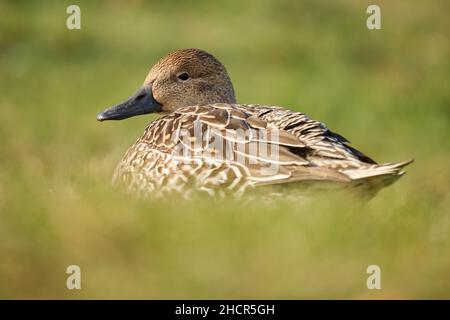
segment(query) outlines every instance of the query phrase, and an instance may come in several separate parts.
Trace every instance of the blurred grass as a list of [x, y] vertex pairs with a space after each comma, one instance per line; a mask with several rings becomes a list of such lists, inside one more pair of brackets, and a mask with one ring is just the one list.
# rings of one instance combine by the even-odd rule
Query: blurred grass
[[[117, 1], [0, 1], [0, 9], [0, 245], [0, 298], [450, 298], [450, 169], [450, 92], [448, 88], [450, 64], [448, 1], [378, 1], [382, 11], [382, 31], [368, 31], [365, 26], [367, 1], [233, 1], [224, 2], [198, 1], [171, 2]], [[136, 201], [109, 186], [115, 164], [152, 117], [145, 116], [118, 123], [97, 123], [94, 116], [100, 110], [129, 96], [142, 82], [149, 68], [158, 58], [173, 49], [195, 46], [214, 53], [228, 68], [240, 102], [284, 105], [305, 112], [352, 140], [352, 144], [382, 163], [416, 158], [405, 177], [363, 207], [340, 197], [321, 196], [294, 204], [281, 202], [268, 206], [264, 204], [220, 203], [204, 198], [190, 203]], [[76, 292], [65, 289], [66, 266], [77, 263], [82, 269], [82, 290]], [[81, 6], [82, 30], [73, 32], [65, 29], [66, 7], [74, 2]], [[366, 290], [366, 267], [371, 264], [381, 265], [383, 289], [377, 292]]]

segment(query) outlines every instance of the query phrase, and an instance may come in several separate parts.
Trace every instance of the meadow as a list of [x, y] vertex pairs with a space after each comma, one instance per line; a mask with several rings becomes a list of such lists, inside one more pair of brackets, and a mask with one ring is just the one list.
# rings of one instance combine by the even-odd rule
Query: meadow
[[[368, 1], [255, 1], [85, 1], [0, 1], [0, 299], [9, 298], [160, 298], [312, 298], [381, 299], [450, 298], [450, 25], [448, 1], [376, 1], [382, 12], [382, 30], [367, 30], [366, 23]], [[298, 202], [278, 201], [269, 205], [261, 202], [219, 201], [201, 198], [189, 202], [138, 200], [110, 185], [113, 170], [123, 154], [155, 116], [136, 117], [125, 121], [100, 123], [95, 120], [97, 112], [130, 96], [141, 84], [153, 63], [167, 52], [191, 46], [209, 51], [225, 64], [234, 84], [239, 102], [280, 105], [304, 112], [350, 140], [354, 146], [381, 163], [415, 158], [404, 177], [363, 206], [339, 195], [318, 195], [307, 200], [300, 196]], [[82, 274], [82, 290], [66, 289], [66, 267], [79, 264]], [[81, 7], [81, 30], [66, 29], [66, 7], [74, 3]], [[380, 265], [382, 290], [367, 290], [367, 266]]]

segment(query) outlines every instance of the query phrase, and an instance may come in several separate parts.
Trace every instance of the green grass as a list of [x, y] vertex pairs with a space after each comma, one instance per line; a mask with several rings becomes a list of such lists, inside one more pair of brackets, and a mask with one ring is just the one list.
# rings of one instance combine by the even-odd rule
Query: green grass
[[[160, 4], [140, 1], [78, 1], [82, 11], [82, 30], [69, 32], [65, 27], [66, 7], [74, 1], [0, 1], [0, 227], [0, 298], [450, 298], [450, 143], [450, 81], [449, 2], [378, 1], [382, 11], [382, 31], [369, 31], [365, 26], [367, 1], [336, 1], [230, 1], [224, 2], [208, 1]], [[214, 53], [228, 68], [240, 102], [280, 105], [303, 111], [351, 140], [353, 145], [382, 163], [416, 158], [405, 177], [364, 206], [340, 196], [323, 195], [293, 203], [278, 202], [271, 205], [216, 202], [205, 198], [186, 203], [174, 201], [139, 201], [109, 186], [113, 168], [152, 117], [145, 116], [114, 123], [97, 123], [95, 113], [129, 96], [139, 87], [152, 64], [170, 50], [195, 46]], [[366, 267], [372, 263], [382, 267], [382, 290], [372, 292], [366, 288]], [[67, 265], [78, 264], [82, 271], [82, 291], [69, 291], [65, 287]]]

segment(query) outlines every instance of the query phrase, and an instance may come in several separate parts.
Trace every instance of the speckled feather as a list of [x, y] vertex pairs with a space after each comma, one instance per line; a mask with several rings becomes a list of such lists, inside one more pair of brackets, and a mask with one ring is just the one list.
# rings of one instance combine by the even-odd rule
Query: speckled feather
[[[160, 196], [177, 192], [187, 197], [191, 191], [200, 190], [212, 195], [241, 194], [247, 189], [262, 185], [308, 181], [331, 181], [347, 185], [352, 183], [359, 173], [373, 171], [384, 166], [390, 176], [387, 182], [401, 174], [401, 168], [407, 163], [392, 165], [378, 165], [372, 160], [349, 146], [346, 139], [328, 130], [324, 124], [313, 120], [301, 113], [274, 106], [227, 104], [220, 103], [210, 105], [185, 107], [151, 122], [142, 135], [128, 151], [116, 170], [115, 181], [126, 185], [129, 191], [146, 195], [155, 195]], [[201, 153], [201, 156], [182, 157], [176, 151], [182, 148], [194, 148], [183, 143], [183, 129], [192, 133], [196, 121], [200, 123], [202, 132], [213, 131], [201, 145], [201, 149], [205, 151], [218, 135], [225, 141], [232, 139], [233, 135], [227, 133], [242, 129], [255, 133], [243, 143], [250, 145], [256, 142], [264, 144], [277, 144], [278, 156], [270, 160], [270, 155], [256, 155], [256, 162], [251, 164], [237, 160], [239, 149], [235, 142], [232, 159], [212, 159]], [[278, 171], [267, 174], [270, 161], [278, 161]], [[271, 134], [265, 134], [266, 141], [258, 138], [263, 131], [276, 133], [277, 140], [270, 140]], [[250, 149], [246, 147], [244, 157], [250, 157]]]

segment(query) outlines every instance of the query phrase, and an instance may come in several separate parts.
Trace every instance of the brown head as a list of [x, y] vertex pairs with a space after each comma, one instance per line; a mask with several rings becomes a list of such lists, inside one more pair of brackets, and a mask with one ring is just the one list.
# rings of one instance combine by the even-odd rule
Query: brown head
[[160, 60], [152, 67], [143, 84], [136, 94], [124, 102], [107, 109], [97, 115], [97, 120], [101, 121], [108, 120], [119, 120], [142, 114], [164, 112], [171, 112], [182, 107], [194, 105], [202, 105], [214, 103], [236, 103], [233, 86], [225, 68], [215, 57], [204, 51], [197, 49], [182, 49], [169, 54]]

